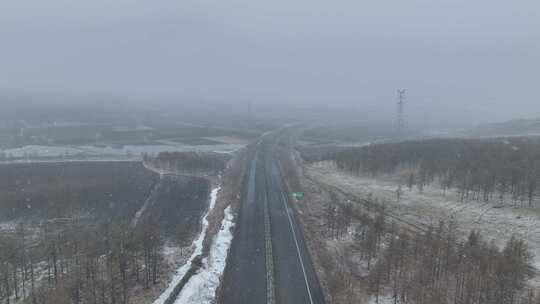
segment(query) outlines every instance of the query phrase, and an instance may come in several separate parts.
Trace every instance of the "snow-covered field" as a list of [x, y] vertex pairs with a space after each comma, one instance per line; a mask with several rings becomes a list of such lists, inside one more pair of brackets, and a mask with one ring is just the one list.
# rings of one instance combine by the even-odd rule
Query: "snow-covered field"
[[221, 228], [213, 241], [209, 256], [202, 261], [203, 266], [188, 282], [184, 287], [174, 304], [209, 304], [214, 303], [215, 296], [215, 292], [220, 282], [220, 278], [224, 270], [227, 256], [233, 236], [231, 229], [234, 225], [233, 220], [233, 215], [230, 206], [225, 209], [225, 216], [222, 222]]
[[397, 182], [387, 179], [375, 179], [363, 176], [358, 176], [339, 171], [330, 162], [319, 162], [307, 166], [305, 172], [309, 177], [321, 182], [334, 186], [346, 192], [361, 197], [365, 197], [371, 193], [374, 198], [378, 198], [385, 205], [391, 213], [405, 220], [426, 226], [431, 225], [437, 226], [440, 221], [448, 221], [452, 220], [456, 222], [458, 231], [465, 237], [473, 229], [480, 231], [486, 240], [493, 241], [500, 246], [504, 246], [505, 243], [513, 234], [527, 241], [531, 252], [534, 256], [533, 264], [540, 269], [540, 210], [524, 208], [515, 208], [508, 204], [501, 208], [495, 208], [496, 202], [486, 203], [479, 201], [472, 201], [460, 202], [455, 191], [448, 191], [445, 196], [441, 189], [435, 186], [425, 187], [421, 194], [415, 187], [411, 192], [403, 186], [403, 193], [398, 203], [396, 198]]
[[218, 187], [212, 190], [210, 196], [210, 204], [208, 210], [205, 214], [202, 220], [202, 229], [200, 234], [195, 240], [192, 245], [193, 249], [191, 256], [186, 263], [177, 269], [171, 281], [165, 290], [152, 304], [163, 304], [168, 298], [174, 290], [174, 289], [182, 279], [187, 272], [191, 268], [191, 263], [196, 257], [202, 253], [203, 245], [203, 241], [205, 237], [207, 230], [208, 226], [208, 222], [207, 217], [210, 211], [214, 208], [216, 201], [218, 192], [222, 188]]
[[156, 154], [160, 152], [168, 151], [172, 152], [195, 151], [210, 152], [208, 151], [227, 152], [232, 152], [244, 146], [243, 144], [227, 144], [205, 145], [199, 145], [195, 146], [182, 144], [170, 141], [167, 141], [162, 144], [154, 145], [126, 145], [118, 148], [109, 146], [95, 146], [85, 145], [79, 146], [75, 145], [71, 146], [52, 146], [30, 145], [19, 148], [7, 149], [3, 150], [4, 156], [16, 158], [60, 157], [89, 156], [117, 156], [149, 154]]

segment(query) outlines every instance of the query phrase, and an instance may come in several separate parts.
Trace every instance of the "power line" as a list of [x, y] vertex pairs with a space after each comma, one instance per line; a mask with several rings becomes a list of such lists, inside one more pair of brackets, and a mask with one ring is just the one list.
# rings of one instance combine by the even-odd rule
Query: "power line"
[[404, 132], [405, 127], [404, 116], [404, 108], [405, 102], [406, 96], [405, 98], [406, 89], [398, 89], [397, 91], [398, 101], [397, 105], [398, 105], [397, 111], [396, 124], [396, 136], [398, 137], [402, 137]]

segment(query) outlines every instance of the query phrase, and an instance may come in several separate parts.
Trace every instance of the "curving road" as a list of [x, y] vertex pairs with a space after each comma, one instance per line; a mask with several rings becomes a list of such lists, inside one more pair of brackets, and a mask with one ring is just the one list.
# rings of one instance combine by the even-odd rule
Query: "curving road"
[[306, 245], [301, 227], [297, 222], [294, 212], [290, 205], [273, 151], [280, 134], [272, 133], [263, 137], [257, 147], [257, 151], [251, 165], [237, 220], [235, 234], [228, 258], [223, 280], [220, 303], [227, 304], [274, 304], [317, 304], [324, 303], [324, 297]]

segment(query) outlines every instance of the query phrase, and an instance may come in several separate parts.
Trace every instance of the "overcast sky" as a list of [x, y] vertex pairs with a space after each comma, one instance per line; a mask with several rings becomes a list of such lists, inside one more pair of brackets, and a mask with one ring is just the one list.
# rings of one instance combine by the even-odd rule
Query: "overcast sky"
[[227, 102], [292, 103], [302, 105], [355, 105], [356, 109], [368, 111], [394, 110], [396, 88], [408, 88], [408, 112], [426, 119], [452, 118], [475, 119], [479, 121], [507, 119], [515, 117], [540, 117], [540, 0], [411, 0], [407, 1], [319, 0], [155, 0], [151, 1], [135, 0], [3, 0], [0, 5], [0, 90], [7, 92], [25, 92], [49, 94], [120, 96], [127, 99], [177, 100], [181, 101], [200, 100]]

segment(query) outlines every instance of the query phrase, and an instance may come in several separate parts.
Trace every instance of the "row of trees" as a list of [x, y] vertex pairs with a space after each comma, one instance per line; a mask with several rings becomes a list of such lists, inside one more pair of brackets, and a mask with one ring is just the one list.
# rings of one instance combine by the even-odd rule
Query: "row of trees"
[[[437, 304], [441, 303], [468, 304], [527, 304], [540, 303], [540, 294], [526, 290], [526, 281], [532, 277], [534, 268], [531, 264], [531, 256], [525, 242], [514, 237], [507, 241], [502, 249], [493, 242], [486, 242], [478, 231], [471, 231], [466, 240], [458, 237], [455, 223], [451, 222], [447, 224], [441, 222], [438, 227], [431, 227], [424, 231], [414, 231], [406, 230], [390, 221], [384, 209], [378, 206], [376, 202], [367, 203], [368, 209], [351, 208], [350, 204], [333, 204], [327, 208], [327, 225], [330, 238], [340, 238], [335, 227], [346, 225], [339, 230], [347, 230], [352, 221], [346, 221], [352, 217], [359, 223], [354, 230], [354, 247], [359, 259], [365, 263], [368, 291], [378, 304], [381, 296], [390, 297], [394, 303]], [[339, 218], [334, 218], [331, 214], [335, 214]], [[345, 209], [349, 215], [344, 214]]]
[[522, 303], [526, 281], [532, 276], [530, 257], [526, 244], [521, 240], [512, 237], [501, 251], [495, 244], [483, 241], [480, 233], [472, 231], [465, 242], [457, 242], [454, 226], [441, 224], [439, 227], [430, 229], [424, 233], [412, 235], [392, 229], [388, 232], [386, 249], [378, 256], [377, 262], [371, 270], [368, 278], [370, 290], [377, 302], [384, 285], [389, 292], [395, 303], [414, 303], [421, 304], [452, 303], [505, 304]]
[[[329, 204], [326, 209], [326, 220], [327, 232], [329, 236], [336, 239], [343, 237], [344, 234], [346, 234], [352, 220], [352, 204], [338, 205]], [[336, 194], [331, 191], [332, 201], [337, 201]]]
[[493, 199], [502, 201], [506, 198], [511, 198], [514, 204], [527, 202], [529, 207], [533, 207], [540, 191], [540, 139], [534, 138], [511, 138], [507, 139], [433, 139], [425, 140], [373, 145], [345, 150], [334, 154], [330, 158], [338, 168], [355, 173], [368, 173], [374, 176], [383, 173], [393, 173], [401, 169], [411, 169], [405, 181], [410, 189], [415, 185], [421, 191], [424, 186], [436, 182], [445, 190], [453, 188], [457, 190], [462, 200], [470, 199], [488, 201]]
[[149, 220], [143, 223], [138, 231], [129, 231], [125, 224], [111, 223], [90, 229], [87, 224], [70, 223], [68, 227], [59, 228], [57, 224], [49, 224], [39, 231], [34, 231], [30, 238], [24, 227], [19, 227], [14, 235], [0, 237], [0, 303], [11, 303], [21, 299], [33, 304], [91, 303], [98, 304], [129, 304], [129, 293], [135, 286], [148, 287], [157, 283], [161, 272], [161, 241], [158, 226]]

